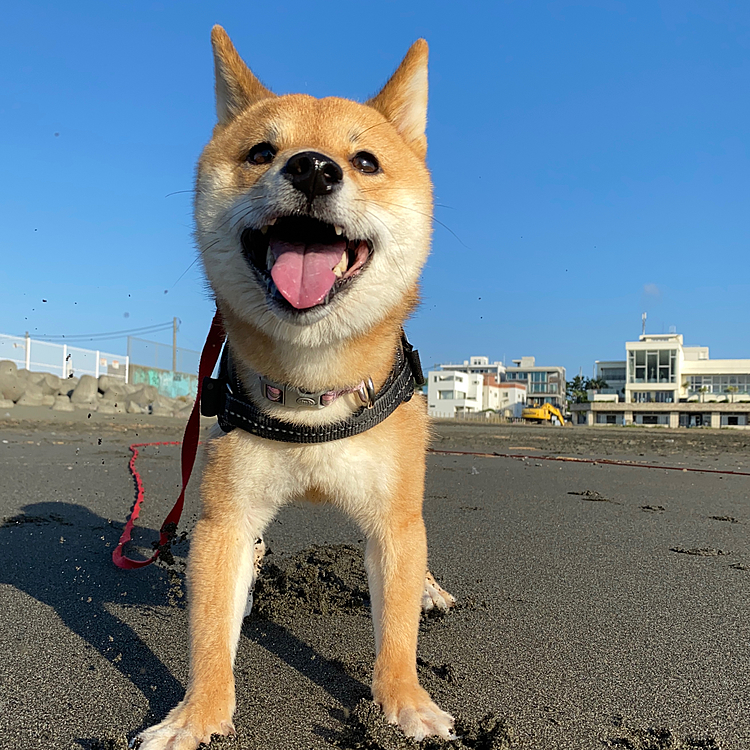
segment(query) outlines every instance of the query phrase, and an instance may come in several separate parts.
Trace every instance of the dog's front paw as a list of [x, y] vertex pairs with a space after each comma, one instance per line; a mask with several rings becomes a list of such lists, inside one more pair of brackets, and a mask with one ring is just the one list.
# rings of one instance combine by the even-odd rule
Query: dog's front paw
[[446, 712], [441, 710], [431, 699], [428, 693], [418, 685], [410, 689], [400, 688], [397, 693], [385, 690], [373, 691], [375, 702], [380, 705], [388, 722], [399, 726], [406, 735], [420, 741], [426, 737], [437, 736], [447, 740], [457, 739], [454, 733], [454, 718]]
[[209, 717], [206, 713], [192, 708], [186, 703], [181, 703], [171, 711], [164, 721], [144, 731], [137, 736], [133, 746], [141, 750], [196, 750], [201, 743], [209, 744], [213, 734], [226, 735], [235, 735], [235, 729], [230, 718]]
[[441, 587], [436, 581], [433, 575], [428, 570], [425, 577], [425, 583], [422, 598], [422, 610], [426, 612], [436, 608], [444, 612], [454, 606], [456, 600], [452, 595]]

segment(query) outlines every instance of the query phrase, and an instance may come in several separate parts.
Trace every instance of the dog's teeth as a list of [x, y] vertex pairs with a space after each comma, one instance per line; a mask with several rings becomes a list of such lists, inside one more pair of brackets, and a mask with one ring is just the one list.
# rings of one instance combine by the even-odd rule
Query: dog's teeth
[[270, 225], [263, 225], [260, 230], [262, 234], [266, 234], [268, 232], [269, 226]]
[[344, 251], [341, 258], [339, 262], [332, 270], [334, 274], [337, 278], [341, 278], [344, 273], [348, 267], [348, 253]]
[[340, 225], [335, 225], [334, 227], [336, 234], [336, 235], [341, 236], [343, 233], [343, 227], [339, 226]]
[[269, 221], [267, 225], [268, 226], [272, 226], [276, 223], [277, 219], [278, 218], [274, 218], [270, 220]]
[[271, 250], [270, 245], [267, 251], [266, 263], [267, 269], [269, 272], [274, 265], [275, 259], [272, 251]]

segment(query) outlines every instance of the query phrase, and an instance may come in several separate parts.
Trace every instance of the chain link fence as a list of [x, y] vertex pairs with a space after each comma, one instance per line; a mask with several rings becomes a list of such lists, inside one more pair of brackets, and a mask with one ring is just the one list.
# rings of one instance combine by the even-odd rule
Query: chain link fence
[[128, 335], [127, 348], [129, 360], [133, 365], [139, 365], [166, 371], [172, 371], [197, 375], [200, 356], [198, 351], [192, 350], [143, 339]]

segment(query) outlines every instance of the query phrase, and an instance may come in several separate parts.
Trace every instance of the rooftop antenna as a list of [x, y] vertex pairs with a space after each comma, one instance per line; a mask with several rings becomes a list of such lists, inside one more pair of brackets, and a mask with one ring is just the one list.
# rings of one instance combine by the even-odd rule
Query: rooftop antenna
[[645, 336], [646, 331], [646, 327], [647, 313], [643, 311], [642, 316], [642, 335]]

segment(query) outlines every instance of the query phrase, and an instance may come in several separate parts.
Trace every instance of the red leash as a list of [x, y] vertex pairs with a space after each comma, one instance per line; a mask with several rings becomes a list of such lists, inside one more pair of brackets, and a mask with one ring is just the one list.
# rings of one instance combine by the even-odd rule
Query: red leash
[[113, 562], [118, 568], [133, 569], [147, 566], [157, 558], [161, 550], [175, 536], [177, 525], [182, 514], [186, 489], [195, 463], [200, 429], [200, 406], [203, 379], [211, 375], [218, 359], [225, 337], [221, 315], [217, 309], [201, 356], [198, 375], [197, 396], [184, 433], [181, 455], [182, 489], [180, 495], [161, 526], [159, 542], [154, 554], [148, 560], [137, 560], [127, 557], [123, 551], [123, 547], [131, 538], [132, 529], [139, 515], [144, 496], [144, 490], [140, 475], [135, 468], [135, 462], [138, 456], [138, 448], [148, 445], [179, 445], [179, 441], [159, 443], [144, 443], [134, 444], [129, 448], [133, 453], [129, 466], [136, 482], [137, 497], [118, 544], [112, 554]]

